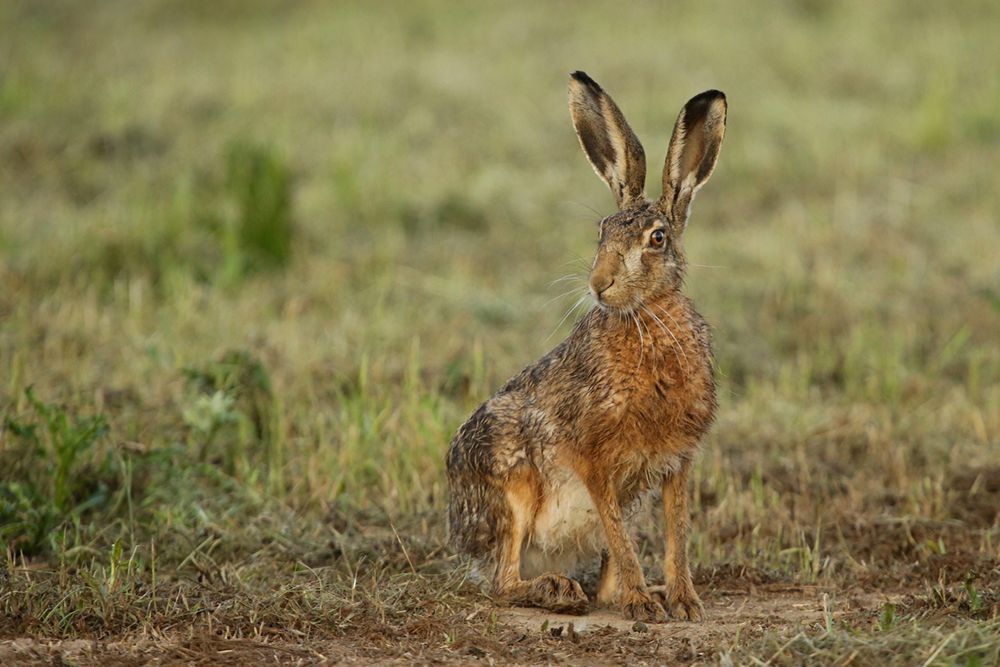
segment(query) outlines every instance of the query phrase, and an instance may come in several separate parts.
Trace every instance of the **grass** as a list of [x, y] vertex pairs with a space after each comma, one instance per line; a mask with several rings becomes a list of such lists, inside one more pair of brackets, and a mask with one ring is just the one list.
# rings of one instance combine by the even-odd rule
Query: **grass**
[[[1000, 201], [993, 167], [1000, 157], [998, 13], [993, 4], [802, 2], [758, 8], [722, 2], [604, 6], [392, 4], [268, 4], [71, 2], [41, 11], [28, 1], [2, 4], [0, 66], [0, 535], [7, 555], [0, 586], [2, 636], [156, 643], [180, 661], [285, 642], [285, 658], [470, 659], [813, 663], [988, 664], [997, 660], [1000, 575], [1000, 273]], [[821, 625], [757, 624], [679, 652], [636, 638], [519, 636], [473, 588], [445, 543], [443, 457], [450, 435], [480, 400], [567, 333], [563, 274], [578, 275], [594, 249], [593, 225], [613, 204], [581, 155], [564, 106], [567, 73], [584, 68], [613, 94], [644, 142], [654, 174], [679, 106], [699, 90], [720, 87], [730, 100], [729, 130], [718, 170], [698, 200], [687, 236], [689, 291], [715, 330], [722, 409], [695, 471], [693, 555], [705, 599], [784, 587], [886, 597], [893, 608], [851, 608]], [[644, 515], [638, 531], [643, 561], [655, 573], [660, 529]]]

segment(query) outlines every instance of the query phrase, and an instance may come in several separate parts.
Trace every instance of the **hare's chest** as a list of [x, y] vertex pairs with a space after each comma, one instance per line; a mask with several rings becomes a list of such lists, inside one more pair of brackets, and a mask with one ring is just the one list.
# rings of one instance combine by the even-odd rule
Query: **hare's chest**
[[569, 469], [559, 469], [547, 478], [541, 501], [531, 522], [523, 554], [522, 576], [533, 576], [548, 571], [569, 571], [574, 569], [581, 558], [595, 556], [606, 546], [599, 513], [590, 493], [582, 479]]
[[711, 372], [700, 364], [690, 363], [687, 369], [665, 364], [659, 368], [648, 369], [645, 374], [617, 378], [609, 389], [605, 407], [608, 440], [614, 441], [617, 458], [622, 458], [621, 464], [629, 467], [650, 461], [654, 467], [659, 466], [661, 459], [668, 459], [697, 446], [697, 442], [708, 429], [713, 417], [715, 406], [715, 395]]

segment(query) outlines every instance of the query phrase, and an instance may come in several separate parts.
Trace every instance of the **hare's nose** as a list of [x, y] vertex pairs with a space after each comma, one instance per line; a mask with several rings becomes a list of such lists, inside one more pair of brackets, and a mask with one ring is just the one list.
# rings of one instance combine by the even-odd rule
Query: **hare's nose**
[[593, 276], [591, 280], [591, 287], [596, 296], [600, 297], [603, 293], [613, 285], [615, 281], [613, 276], [609, 275], [601, 275], [599, 276]]

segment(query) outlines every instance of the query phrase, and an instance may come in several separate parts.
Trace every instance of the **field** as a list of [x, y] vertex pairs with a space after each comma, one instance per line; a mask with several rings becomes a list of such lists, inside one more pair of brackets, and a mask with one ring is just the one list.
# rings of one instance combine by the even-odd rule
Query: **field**
[[[0, 663], [7, 664], [502, 663], [993, 665], [1000, 661], [1000, 254], [1000, 4], [984, 1], [960, 3], [791, 0], [766, 5], [708, 0], [671, 3], [501, 3], [38, 2], [0, 2], [0, 544]], [[502, 608], [480, 594], [447, 544], [443, 460], [450, 436], [470, 412], [514, 373], [558, 343], [582, 310], [568, 312], [595, 248], [595, 223], [615, 205], [582, 156], [565, 107], [568, 72], [584, 69], [611, 91], [647, 148], [652, 194], [677, 110], [691, 95], [712, 87], [729, 95], [729, 124], [718, 168], [696, 203], [687, 235], [688, 292], [714, 328], [721, 410], [693, 475], [692, 563], [708, 615], [704, 623], [635, 627], [606, 610], [576, 620]], [[658, 579], [661, 530], [646, 507], [637, 522], [638, 547], [651, 580]]]

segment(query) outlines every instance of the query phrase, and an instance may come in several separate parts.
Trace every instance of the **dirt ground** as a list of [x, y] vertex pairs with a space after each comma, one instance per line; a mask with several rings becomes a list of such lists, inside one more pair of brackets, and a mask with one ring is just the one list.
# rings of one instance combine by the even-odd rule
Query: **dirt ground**
[[483, 618], [495, 619], [495, 632], [478, 642], [468, 636], [449, 644], [445, 637], [439, 646], [406, 646], [386, 637], [384, 642], [365, 638], [299, 642], [263, 631], [257, 639], [228, 639], [212, 636], [140, 636], [107, 641], [77, 640], [14, 639], [0, 642], [0, 665], [233, 665], [246, 663], [301, 665], [324, 664], [497, 664], [532, 664], [573, 663], [634, 665], [672, 663], [696, 665], [716, 664], [720, 652], [767, 631], [792, 636], [800, 631], [821, 632], [825, 624], [849, 617], [873, 616], [887, 603], [897, 603], [905, 597], [900, 594], [837, 594], [819, 587], [775, 585], [742, 590], [716, 590], [705, 596], [706, 620], [701, 623], [677, 622], [649, 625], [627, 621], [613, 610], [600, 609], [583, 616], [567, 616], [534, 609], [479, 607], [464, 619], [470, 626]]

